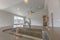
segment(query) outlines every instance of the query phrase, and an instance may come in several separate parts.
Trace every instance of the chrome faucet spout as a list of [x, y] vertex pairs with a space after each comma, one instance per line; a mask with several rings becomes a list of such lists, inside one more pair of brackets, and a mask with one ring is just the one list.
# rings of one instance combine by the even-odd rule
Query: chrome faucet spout
[[27, 23], [28, 26], [30, 30], [31, 28], [31, 19], [29, 18], [25, 18], [24, 21], [24, 27], [25, 27]]

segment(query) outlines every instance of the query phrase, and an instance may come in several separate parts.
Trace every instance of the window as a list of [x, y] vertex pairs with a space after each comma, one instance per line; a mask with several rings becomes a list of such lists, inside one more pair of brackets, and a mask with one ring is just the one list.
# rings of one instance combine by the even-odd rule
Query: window
[[19, 27], [23, 27], [24, 22], [24, 18], [23, 17], [15, 16], [14, 17], [14, 28]]

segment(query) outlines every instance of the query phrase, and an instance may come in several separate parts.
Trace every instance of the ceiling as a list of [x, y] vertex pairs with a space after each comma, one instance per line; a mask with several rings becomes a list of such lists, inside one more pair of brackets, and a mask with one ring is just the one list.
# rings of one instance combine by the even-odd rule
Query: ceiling
[[21, 2], [23, 0], [0, 0], [0, 9], [4, 9], [12, 6], [16, 4]]
[[44, 4], [44, 0], [28, 0], [28, 1], [27, 5], [25, 2], [24, 4], [24, 0], [0, 0], [0, 9], [4, 9], [9, 8], [14, 6], [15, 8], [16, 6], [20, 8], [23, 7], [21, 8], [27, 7], [25, 8], [29, 7], [27, 8], [31, 7], [34, 8], [32, 7], [36, 8], [34, 7], [43, 7]]
[[[26, 16], [29, 13], [30, 10], [32, 10], [33, 12], [35, 12], [35, 13], [37, 12], [40, 13], [42, 11], [43, 12], [44, 11], [44, 0], [28, 0], [28, 3], [25, 3], [24, 0], [0, 0], [0, 9], [5, 10], [5, 11], [8, 11], [16, 14], [24, 16], [24, 15]], [[43, 11], [42, 10], [43, 10]]]
[[21, 13], [28, 13], [28, 11], [33, 10], [34, 11], [38, 11], [43, 8], [44, 8], [44, 0], [28, 0], [28, 1], [27, 5], [24, 1], [25, 0], [0, 0], [0, 9], [6, 10], [13, 13], [18, 13], [16, 14]]

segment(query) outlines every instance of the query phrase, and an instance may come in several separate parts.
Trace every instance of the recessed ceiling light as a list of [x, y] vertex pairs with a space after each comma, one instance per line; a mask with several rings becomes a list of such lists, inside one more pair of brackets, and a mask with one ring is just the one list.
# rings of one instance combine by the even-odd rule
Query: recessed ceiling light
[[28, 3], [28, 0], [24, 0], [25, 3]]

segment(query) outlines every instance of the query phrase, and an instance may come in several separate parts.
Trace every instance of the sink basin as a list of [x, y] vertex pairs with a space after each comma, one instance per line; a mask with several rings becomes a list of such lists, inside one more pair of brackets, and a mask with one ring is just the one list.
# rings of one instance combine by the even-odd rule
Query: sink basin
[[[42, 30], [40, 29], [33, 29], [25, 28], [27, 29], [21, 28], [18, 29], [18, 34], [22, 34], [34, 37], [41, 38], [42, 40]], [[16, 33], [16, 28], [9, 28], [11, 29], [6, 29], [2, 31], [4, 32], [8, 32], [12, 34]]]

